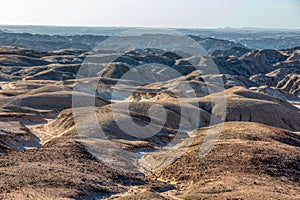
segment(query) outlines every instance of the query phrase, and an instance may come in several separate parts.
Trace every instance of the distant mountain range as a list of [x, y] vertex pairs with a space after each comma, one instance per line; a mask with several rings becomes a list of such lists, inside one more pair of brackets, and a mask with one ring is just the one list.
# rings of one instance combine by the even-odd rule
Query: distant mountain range
[[[176, 30], [187, 35], [192, 35], [204, 38], [210, 37], [215, 38], [227, 40], [242, 44], [248, 48], [253, 49], [274, 49], [278, 50], [287, 48], [291, 48], [296, 46], [300, 46], [300, 29], [273, 29], [251, 28], [219, 28], [215, 29], [171, 29]], [[53, 26], [27, 26], [5, 25], [0, 25], [0, 33], [16, 33], [20, 34], [27, 33], [35, 35], [47, 35], [51, 36], [58, 35], [63, 37], [70, 36], [80, 35], [109, 36], [115, 35], [121, 32], [131, 29], [127, 27], [75, 27]], [[24, 37], [21, 35], [17, 35], [22, 39]], [[52, 39], [57, 39], [57, 36]], [[27, 37], [28, 35], [23, 36]]]

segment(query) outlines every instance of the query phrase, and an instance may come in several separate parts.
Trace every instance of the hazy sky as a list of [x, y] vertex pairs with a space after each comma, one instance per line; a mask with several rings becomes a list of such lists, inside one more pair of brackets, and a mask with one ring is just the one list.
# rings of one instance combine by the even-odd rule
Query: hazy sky
[[276, 28], [300, 28], [300, 0], [6, 0], [1, 2], [0, 13], [0, 24], [44, 25], [73, 25], [96, 26], [124, 26], [147, 27], [228, 27], [253, 27]]

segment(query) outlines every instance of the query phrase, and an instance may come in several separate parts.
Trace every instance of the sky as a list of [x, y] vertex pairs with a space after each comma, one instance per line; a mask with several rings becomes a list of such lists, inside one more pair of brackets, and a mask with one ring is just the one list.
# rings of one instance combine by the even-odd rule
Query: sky
[[229, 27], [238, 28], [247, 27], [270, 28], [295, 28], [300, 29], [300, 0], [6, 0], [1, 2], [0, 13], [0, 24], [4, 25], [44, 25], [77, 26], [102, 26], [109, 27], [113, 26], [136, 27], [203, 28], [218, 28]]

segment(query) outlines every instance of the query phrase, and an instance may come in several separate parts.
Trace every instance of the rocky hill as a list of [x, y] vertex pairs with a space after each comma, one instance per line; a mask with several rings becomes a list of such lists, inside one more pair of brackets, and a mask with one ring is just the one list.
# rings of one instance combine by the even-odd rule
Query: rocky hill
[[[193, 37], [207, 52], [197, 60], [193, 55], [161, 49], [149, 48], [131, 50], [120, 56], [117, 50], [90, 50], [107, 37], [86, 35], [76, 36], [53, 36], [0, 32], [0, 106], [0, 199], [99, 199], [103, 198], [122, 199], [299, 199], [300, 139], [300, 112], [299, 107], [300, 73], [299, 47], [281, 50], [263, 49], [250, 49], [239, 43], [212, 38]], [[209, 154], [202, 159], [199, 153], [207, 138], [211, 138], [215, 146]], [[215, 130], [220, 130], [220, 138], [215, 139]], [[148, 135], [152, 130], [158, 130], [154, 135]], [[137, 124], [144, 129], [136, 131]], [[120, 123], [125, 123], [126, 127], [119, 127]], [[87, 70], [82, 73], [82, 66]]]

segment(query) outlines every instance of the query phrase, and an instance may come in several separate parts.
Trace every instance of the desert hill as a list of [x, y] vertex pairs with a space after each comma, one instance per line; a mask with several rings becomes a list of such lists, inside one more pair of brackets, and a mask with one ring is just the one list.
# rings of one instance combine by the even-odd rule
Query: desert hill
[[[170, 199], [299, 199], [300, 121], [299, 100], [299, 47], [284, 49], [253, 49], [237, 42], [207, 37], [192, 36], [207, 52], [198, 58], [187, 53], [172, 52], [168, 50], [149, 48], [131, 50], [120, 56], [118, 50], [91, 50], [108, 37], [85, 35], [75, 36], [41, 35], [0, 32], [0, 75], [0, 199]], [[201, 146], [215, 144], [215, 148], [205, 157], [199, 157]], [[206, 136], [213, 133], [217, 126], [223, 128], [219, 137], [205, 143]]]

